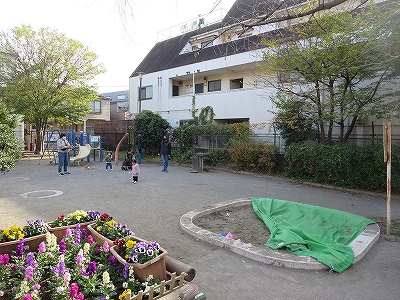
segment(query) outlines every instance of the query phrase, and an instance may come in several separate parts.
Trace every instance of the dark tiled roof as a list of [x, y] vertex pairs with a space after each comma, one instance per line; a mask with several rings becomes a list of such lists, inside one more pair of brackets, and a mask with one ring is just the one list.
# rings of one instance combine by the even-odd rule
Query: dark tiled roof
[[[238, 23], [240, 21], [254, 17], [255, 13], [260, 11], [267, 12], [275, 9], [282, 2], [279, 0], [269, 0], [265, 1], [259, 0], [237, 0], [225, 17], [221, 22], [183, 34], [179, 36], [163, 41], [157, 43], [137, 67], [130, 77], [136, 77], [138, 72], [150, 73], [209, 60], [262, 48], [264, 46], [260, 43], [261, 37], [284, 33], [280, 30], [257, 36], [246, 37], [235, 41], [217, 45], [202, 49], [197, 56], [192, 52], [179, 55], [182, 50], [192, 36], [222, 28], [230, 24]], [[283, 5], [288, 6], [298, 3], [304, 2], [306, 0], [285, 0]]]

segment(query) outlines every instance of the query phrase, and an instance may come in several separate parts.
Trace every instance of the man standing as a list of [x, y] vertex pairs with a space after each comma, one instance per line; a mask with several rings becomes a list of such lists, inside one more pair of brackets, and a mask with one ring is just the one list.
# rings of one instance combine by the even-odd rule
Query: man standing
[[161, 155], [163, 166], [163, 170], [161, 171], [168, 173], [168, 158], [170, 157], [171, 153], [171, 144], [169, 140], [169, 136], [168, 135], [164, 135], [162, 142], [161, 140], [160, 149], [158, 155]]
[[70, 172], [68, 172], [68, 149], [71, 149], [72, 147], [69, 143], [66, 138], [66, 134], [61, 132], [60, 137], [57, 141], [58, 158], [59, 160], [58, 170], [59, 176], [61, 176], [65, 174], [70, 174]]

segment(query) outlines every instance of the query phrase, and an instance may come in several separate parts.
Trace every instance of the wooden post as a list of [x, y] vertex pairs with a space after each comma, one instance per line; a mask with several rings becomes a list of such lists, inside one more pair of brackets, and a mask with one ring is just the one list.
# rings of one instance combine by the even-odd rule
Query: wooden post
[[383, 134], [384, 140], [383, 138], [384, 146], [384, 161], [386, 162], [387, 168], [387, 229], [386, 234], [389, 236], [391, 233], [391, 124], [389, 123], [384, 123], [384, 130]]

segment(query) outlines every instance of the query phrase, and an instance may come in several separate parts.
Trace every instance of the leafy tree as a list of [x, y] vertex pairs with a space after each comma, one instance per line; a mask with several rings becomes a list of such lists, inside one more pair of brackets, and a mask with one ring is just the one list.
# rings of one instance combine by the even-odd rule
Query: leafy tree
[[[312, 16], [307, 23], [290, 26], [277, 38], [263, 41], [269, 50], [264, 51], [262, 68], [266, 74], [278, 74], [278, 81], [267, 76], [266, 80], [278, 90], [281, 96], [272, 100], [277, 107], [284, 107], [287, 112], [294, 111], [300, 102], [303, 115], [307, 115], [319, 132], [321, 143], [331, 143], [334, 126], [338, 126], [340, 142], [345, 143], [353, 130], [357, 120], [369, 118], [373, 116], [377, 118], [389, 118], [392, 111], [399, 110], [400, 102], [398, 100], [399, 88], [392, 84], [395, 79], [394, 74], [398, 74], [396, 67], [400, 52], [400, 42], [398, 38], [399, 24], [399, 10], [394, 1], [386, 1], [383, 7], [377, 8], [372, 6], [365, 10], [352, 12], [330, 12], [325, 14]], [[289, 121], [286, 126], [292, 126]]]
[[19, 149], [20, 145], [20, 141], [15, 137], [14, 130], [17, 126], [18, 120], [16, 116], [10, 114], [4, 102], [0, 100], [0, 172], [7, 172], [16, 167], [15, 166], [16, 160], [20, 158], [20, 154]]
[[140, 133], [141, 134], [142, 140], [142, 149], [147, 152], [153, 154], [158, 153], [160, 143], [163, 136], [171, 127], [167, 120], [163, 119], [160, 115], [154, 113], [148, 110], [144, 110], [140, 113], [135, 115], [133, 122], [132, 133], [135, 141]]
[[[302, 142], [308, 140], [318, 140], [318, 132], [313, 126], [312, 117], [308, 114], [309, 110], [306, 106], [307, 104], [295, 98], [284, 96], [280, 100], [275, 102], [277, 111], [274, 123], [278, 131], [280, 131], [282, 137], [285, 141], [285, 145], [289, 146], [290, 144]], [[280, 97], [279, 92], [277, 97]]]
[[102, 65], [97, 63], [97, 55], [89, 50], [83, 44], [49, 28], [42, 28], [36, 31], [29, 26], [23, 25], [20, 27], [16, 27], [9, 32], [0, 32], [0, 87], [3, 99], [10, 108], [11, 112], [22, 115], [25, 122], [36, 126], [36, 152], [42, 152], [45, 132], [50, 121], [56, 122], [60, 125], [69, 125], [83, 121], [82, 117], [90, 112], [90, 103], [98, 97], [95, 87], [88, 84], [97, 75], [104, 72]]

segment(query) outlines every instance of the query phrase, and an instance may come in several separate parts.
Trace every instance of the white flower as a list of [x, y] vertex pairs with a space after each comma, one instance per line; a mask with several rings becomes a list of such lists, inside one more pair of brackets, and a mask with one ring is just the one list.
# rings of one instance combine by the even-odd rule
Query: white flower
[[122, 286], [125, 290], [128, 286], [128, 283], [127, 282], [123, 282]]
[[86, 242], [84, 245], [84, 253], [85, 255], [89, 254], [90, 246], [90, 244]]
[[102, 276], [103, 282], [104, 284], [108, 284], [110, 281], [110, 277], [108, 272], [106, 271], [105, 271]]
[[64, 262], [65, 260], [64, 254], [60, 254], [58, 260], [60, 262]]

